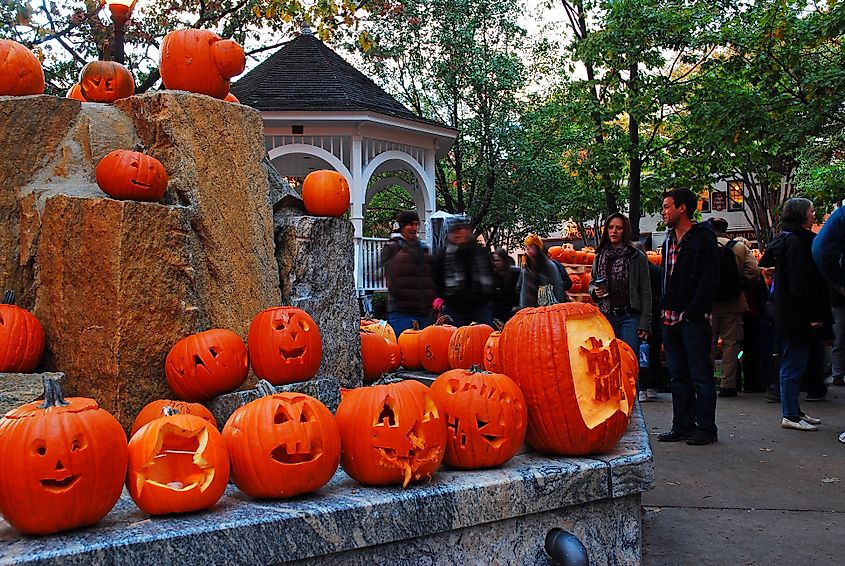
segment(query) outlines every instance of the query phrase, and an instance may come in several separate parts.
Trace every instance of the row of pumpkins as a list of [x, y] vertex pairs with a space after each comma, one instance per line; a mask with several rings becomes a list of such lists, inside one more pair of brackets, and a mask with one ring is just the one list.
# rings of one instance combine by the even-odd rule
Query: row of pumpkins
[[[191, 29], [169, 32], [162, 43], [159, 71], [165, 88], [203, 94], [234, 103], [240, 102], [229, 91], [231, 78], [243, 72], [246, 60], [242, 47], [234, 41], [221, 38], [209, 30]], [[114, 150], [98, 163], [95, 173], [97, 186], [114, 199], [156, 202], [162, 199], [167, 188], [168, 176], [163, 163], [138, 148]], [[80, 73], [79, 82], [69, 89], [67, 97], [86, 102], [111, 103], [133, 95], [135, 91], [134, 79], [125, 65], [112, 61], [93, 61], [86, 64]], [[11, 40], [0, 40], [0, 95], [22, 96], [45, 93], [44, 70], [35, 55], [23, 45]], [[302, 196], [307, 211], [314, 216], [341, 216], [349, 209], [350, 195], [347, 180], [338, 172], [325, 170], [312, 172], [303, 183]]]
[[592, 265], [595, 258], [595, 252], [594, 248], [588, 246], [576, 251], [571, 244], [565, 244], [562, 246], [552, 246], [547, 250], [551, 258], [564, 264], [585, 265]]

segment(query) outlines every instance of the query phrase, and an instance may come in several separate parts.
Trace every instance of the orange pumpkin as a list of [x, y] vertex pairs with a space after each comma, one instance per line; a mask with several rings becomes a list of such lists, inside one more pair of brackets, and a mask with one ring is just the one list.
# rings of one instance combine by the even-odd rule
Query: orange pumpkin
[[39, 61], [33, 53], [23, 45], [12, 40], [0, 39], [0, 95], [18, 96], [44, 94], [45, 82], [43, 70]]
[[397, 341], [400, 347], [401, 359], [401, 365], [406, 369], [418, 369], [422, 368], [419, 356], [421, 330], [417, 321], [413, 321], [413, 327], [402, 332]]
[[450, 367], [468, 369], [473, 366], [482, 366], [484, 358], [484, 347], [488, 337], [494, 331], [490, 325], [473, 323], [459, 328], [451, 336], [449, 344], [448, 358]]
[[553, 260], [561, 261], [562, 255], [563, 257], [564, 250], [562, 246], [551, 246], [548, 250], [549, 255]]
[[582, 287], [582, 281], [580, 275], [575, 273], [569, 273], [572, 285], [568, 291], [570, 293], [579, 293], [585, 291]]
[[0, 372], [12, 372], [29, 373], [35, 370], [41, 360], [45, 346], [45, 334], [39, 321], [27, 310], [15, 305], [15, 292], [7, 291], [0, 306]]
[[350, 193], [348, 183], [344, 176], [333, 170], [320, 170], [309, 173], [303, 181], [302, 190], [302, 198], [306, 209], [309, 214], [317, 216], [341, 217], [350, 207]]
[[568, 264], [575, 264], [577, 261], [577, 253], [575, 249], [570, 245], [570, 247], [565, 248], [562, 254], [562, 262]]
[[212, 507], [224, 493], [229, 478], [229, 458], [224, 440], [215, 427], [199, 416], [179, 414], [166, 406], [162, 416], [147, 423], [132, 436], [128, 446], [129, 462], [126, 483], [130, 496], [141, 510], [152, 515], [189, 512]]
[[504, 372], [520, 385], [527, 401], [529, 418], [527, 442], [538, 451], [566, 455], [582, 455], [605, 452], [613, 448], [624, 433], [635, 401], [637, 371], [636, 356], [624, 342], [615, 338], [612, 327], [595, 306], [579, 303], [565, 303], [520, 310], [506, 325], [499, 340]]
[[73, 99], [77, 100], [81, 102], [87, 102], [81, 93], [81, 88], [79, 83], [76, 83], [67, 91], [66, 98]]
[[584, 293], [588, 292], [591, 281], [591, 272], [586, 271], [580, 275], [581, 284], [581, 288]]
[[527, 411], [524, 396], [516, 383], [503, 374], [486, 372], [474, 367], [470, 369], [456, 369], [448, 371], [437, 378], [431, 386], [431, 393], [447, 424], [447, 442], [444, 460], [447, 465], [460, 469], [479, 469], [499, 466], [512, 458], [524, 440], [527, 423]]
[[138, 414], [133, 422], [130, 433], [130, 437], [134, 435], [140, 428], [149, 422], [162, 416], [163, 408], [169, 406], [181, 414], [191, 414], [202, 418], [217, 427], [216, 421], [210, 410], [200, 403], [193, 403], [167, 399], [160, 399], [151, 402], [144, 406]]
[[382, 336], [386, 338], [393, 343], [397, 343], [397, 338], [394, 330], [390, 324], [386, 320], [374, 319], [362, 319], [360, 322], [360, 329], [366, 331]]
[[269, 382], [262, 380], [257, 387], [261, 397], [235, 410], [221, 431], [230, 456], [232, 480], [241, 491], [254, 498], [285, 498], [317, 490], [331, 479], [339, 466], [341, 448], [339, 431], [333, 415], [319, 400], [305, 394], [284, 392], [277, 394]]
[[425, 370], [430, 372], [439, 374], [444, 372], [450, 368], [449, 363], [449, 346], [452, 335], [457, 331], [456, 327], [446, 323], [449, 317], [441, 316], [434, 324], [427, 327], [421, 331], [419, 342], [419, 358], [422, 365]]
[[80, 93], [84, 99], [90, 102], [110, 103], [133, 95], [135, 90], [134, 79], [128, 69], [122, 64], [112, 61], [93, 61], [86, 64], [82, 69], [79, 77]]
[[390, 371], [391, 363], [391, 358], [390, 341], [380, 335], [360, 330], [361, 353], [363, 368], [363, 378], [365, 382], [370, 383], [377, 380], [385, 373]]
[[224, 97], [224, 99], [222, 100], [229, 102], [239, 104], [240, 102], [238, 98], [230, 92]]
[[168, 177], [163, 165], [156, 159], [139, 151], [121, 149], [113, 151], [100, 160], [95, 170], [96, 181], [99, 188], [110, 197], [121, 200], [131, 200], [155, 202], [162, 198], [167, 188]]
[[322, 360], [322, 343], [320, 331], [315, 322], [307, 312], [296, 307], [280, 306], [266, 309], [257, 315], [251, 325], [247, 339], [250, 358], [253, 370], [260, 379], [265, 379], [275, 385], [279, 385], [308, 380], [315, 376]]
[[234, 391], [244, 383], [249, 369], [249, 360], [247, 350], [242, 339], [235, 333], [225, 329], [212, 329], [182, 338], [171, 349], [166, 359], [165, 368], [168, 384], [173, 392], [182, 400], [194, 402], [206, 401], [216, 396]]
[[417, 381], [409, 380], [403, 382], [357, 388], [346, 392], [337, 410], [336, 418], [341, 437], [342, 464], [347, 474], [360, 483], [368, 485], [402, 484], [405, 488], [410, 482], [430, 477], [440, 464], [445, 452], [446, 436], [446, 422], [441, 416], [428, 388]]
[[501, 364], [499, 348], [499, 342], [502, 330], [504, 325], [498, 320], [494, 320], [494, 324], [496, 325], [496, 329], [490, 334], [485, 342], [484, 349], [484, 359], [483, 366], [486, 371], [497, 373], [501, 373]]
[[208, 95], [223, 100], [229, 92], [231, 78], [242, 73], [245, 67], [245, 55], [241, 46], [232, 40], [223, 39], [211, 31], [198, 29], [176, 30], [167, 34], [162, 42], [159, 69], [164, 86], [171, 90], [180, 90]]
[[0, 454], [3, 464], [0, 468], [0, 511], [13, 527], [26, 534], [47, 534], [95, 524], [111, 510], [121, 494], [127, 466], [127, 446], [125, 434], [119, 422], [92, 399], [78, 397], [63, 399], [58, 382], [54, 378], [44, 377], [44, 402], [36, 401], [9, 412], [0, 421]]

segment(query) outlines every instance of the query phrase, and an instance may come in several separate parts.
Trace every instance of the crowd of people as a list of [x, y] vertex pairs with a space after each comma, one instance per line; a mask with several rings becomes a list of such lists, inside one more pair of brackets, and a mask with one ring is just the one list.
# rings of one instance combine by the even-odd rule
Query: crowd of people
[[[636, 352], [647, 352], [638, 383], [640, 403], [654, 400], [665, 383], [661, 353], [665, 359], [673, 406], [672, 428], [658, 436], [659, 441], [704, 445], [719, 441], [715, 415], [717, 397], [733, 397], [742, 392], [765, 392], [767, 401], [781, 403], [781, 427], [801, 431], [818, 430], [821, 420], [803, 412], [798, 399], [803, 389], [808, 402], [824, 400], [827, 392], [823, 365], [825, 345], [831, 344], [832, 384], [845, 386], [845, 206], [834, 211], [817, 236], [811, 230], [815, 213], [811, 200], [793, 197], [783, 205], [781, 233], [771, 241], [758, 261], [747, 240], [729, 237], [727, 220], [716, 218], [696, 223], [697, 196], [686, 188], [665, 192], [661, 214], [667, 229], [659, 266], [648, 261], [641, 243], [633, 240], [630, 222], [624, 214], [614, 213], [605, 220], [592, 267], [588, 292], [617, 335]], [[384, 247], [382, 260], [388, 287], [388, 321], [398, 334], [416, 324], [422, 328], [434, 322], [435, 313], [448, 315], [454, 325], [505, 323], [517, 310], [551, 302], [566, 302], [572, 282], [565, 267], [550, 257], [541, 238], [532, 234], [524, 240], [524, 265], [520, 268], [503, 248], [490, 253], [475, 240], [470, 224], [460, 220], [449, 225], [446, 245], [434, 256], [419, 238], [420, 219], [414, 211], [399, 214], [397, 232]], [[717, 384], [714, 362], [718, 357], [722, 371]], [[773, 274], [770, 285], [764, 276]]]

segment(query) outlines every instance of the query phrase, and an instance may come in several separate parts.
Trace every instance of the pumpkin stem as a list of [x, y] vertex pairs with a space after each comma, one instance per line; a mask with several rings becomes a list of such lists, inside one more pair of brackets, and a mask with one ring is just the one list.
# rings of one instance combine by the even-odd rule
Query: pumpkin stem
[[552, 285], [544, 285], [539, 288], [538, 293], [538, 306], [548, 306], [553, 305], [559, 303], [554, 294]]
[[268, 381], [263, 379], [259, 380], [256, 386], [256, 389], [261, 397], [269, 396], [276, 393], [274, 386]]
[[485, 374], [490, 373], [477, 364], [472, 364], [470, 368], [467, 371], [471, 373], [480, 373]]
[[412, 323], [412, 328], [414, 331], [418, 331], [420, 330], [420, 326], [419, 321], [415, 320], [413, 320]]
[[504, 323], [502, 321], [498, 319], [494, 319], [493, 321], [495, 330], [496, 330], [500, 332], [502, 331], [504, 327]]
[[15, 291], [11, 290], [6, 290], [4, 294], [3, 300], [1, 304], [5, 304], [14, 305], [16, 296]]
[[441, 315], [436, 319], [435, 324], [436, 325], [443, 325], [452, 322], [452, 318], [448, 315]]
[[134, 149], [135, 152], [143, 153], [145, 154], [146, 153], [146, 149], [145, 145], [139, 142], [135, 144]]
[[61, 387], [58, 381], [55, 377], [43, 376], [42, 381], [44, 392], [44, 402], [38, 407], [44, 409], [60, 406], [66, 406], [71, 404], [63, 398]]
[[162, 408], [162, 416], [168, 417], [180, 414], [180, 411], [170, 406], [166, 406]]

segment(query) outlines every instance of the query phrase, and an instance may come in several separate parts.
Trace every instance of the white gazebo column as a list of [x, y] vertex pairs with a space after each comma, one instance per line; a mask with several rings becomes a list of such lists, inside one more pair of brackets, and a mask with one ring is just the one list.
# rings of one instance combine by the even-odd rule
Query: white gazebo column
[[364, 211], [364, 205], [366, 194], [366, 181], [363, 177], [362, 164], [362, 138], [360, 134], [352, 135], [351, 167], [352, 183], [350, 187], [351, 199], [350, 219], [354, 229], [354, 258], [355, 280], [360, 283], [363, 279], [362, 246]]
[[[434, 212], [436, 208], [435, 168], [435, 152], [437, 145], [435, 142], [435, 147], [424, 152], [424, 165], [425, 177], [422, 179], [423, 185], [420, 189], [422, 193], [422, 200], [425, 204], [425, 208], [422, 211], [421, 226], [425, 227], [428, 220]], [[425, 233], [422, 238], [426, 238]]]

